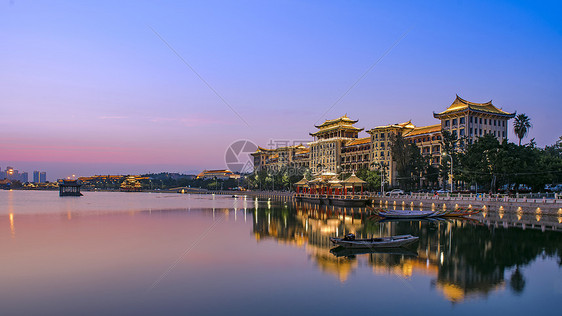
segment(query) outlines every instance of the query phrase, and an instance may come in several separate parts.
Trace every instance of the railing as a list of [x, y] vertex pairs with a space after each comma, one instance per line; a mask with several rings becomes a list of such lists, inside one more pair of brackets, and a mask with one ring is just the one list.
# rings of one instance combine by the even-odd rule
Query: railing
[[341, 199], [345, 200], [360, 199], [370, 198], [371, 196], [367, 194], [354, 194], [356, 195], [350, 194], [346, 195], [326, 194], [314, 194], [302, 193], [298, 193], [294, 196], [297, 197], [315, 199]]
[[562, 204], [562, 195], [555, 193], [535, 193], [510, 195], [504, 194], [492, 194], [480, 193], [478, 194], [474, 193], [470, 194], [452, 193], [439, 194], [427, 193], [412, 193], [408, 195], [403, 195], [400, 197], [405, 197], [418, 199], [441, 200], [450, 200], [461, 201], [465, 200], [488, 201], [513, 202], [516, 203], [525, 202], [549, 204], [559, 203]]

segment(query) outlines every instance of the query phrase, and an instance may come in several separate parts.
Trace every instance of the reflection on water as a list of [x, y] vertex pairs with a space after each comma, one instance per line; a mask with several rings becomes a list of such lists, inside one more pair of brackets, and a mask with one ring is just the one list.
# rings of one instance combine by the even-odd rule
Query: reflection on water
[[[370, 311], [375, 302], [379, 311], [393, 313], [420, 312], [415, 306], [424, 305], [435, 314], [450, 314], [452, 304], [463, 314], [476, 307], [499, 311], [507, 308], [517, 312], [524, 304], [545, 312], [561, 299], [562, 233], [559, 217], [506, 211], [487, 212], [465, 219], [407, 221], [375, 220], [370, 208], [345, 208], [285, 202], [258, 201], [248, 198], [224, 196], [194, 196], [174, 194], [112, 193], [88, 193], [82, 198], [60, 199], [55, 192], [0, 192], [0, 230], [0, 251], [3, 256], [3, 267], [0, 271], [0, 300], [8, 314], [60, 313], [115, 314], [117, 310], [125, 314], [186, 313], [201, 314], [236, 310], [248, 314], [260, 314], [272, 306], [278, 306], [278, 313], [302, 312], [329, 313]], [[409, 234], [419, 237], [419, 241], [406, 248], [381, 250], [371, 252], [334, 249], [328, 237], [341, 236], [352, 232], [359, 238]], [[353, 303], [334, 305], [334, 292], [340, 299]], [[404, 296], [413, 304], [403, 304]]]
[[[409, 279], [414, 273], [432, 276], [431, 286], [439, 290], [450, 302], [459, 302], [468, 297], [486, 296], [491, 292], [505, 289], [507, 284], [516, 294], [524, 291], [524, 277], [520, 269], [540, 256], [556, 258], [562, 265], [562, 234], [557, 231], [545, 231], [546, 227], [557, 230], [554, 219], [538, 224], [532, 222], [536, 215], [498, 214], [487, 212], [478, 217], [451, 219], [376, 221], [371, 219], [371, 211], [367, 208], [344, 208], [332, 206], [322, 206], [298, 202], [292, 207], [273, 208], [269, 207], [255, 209], [254, 235], [256, 239], [273, 238], [282, 243], [303, 247], [321, 270], [338, 278], [341, 282], [345, 282], [353, 271], [366, 264], [371, 266], [374, 274], [391, 274]], [[332, 236], [342, 236], [352, 232], [359, 238], [372, 238], [395, 235], [410, 234], [420, 237], [417, 247], [393, 253], [374, 252], [370, 253], [342, 254], [330, 249], [334, 248], [328, 238]], [[506, 279], [506, 271], [515, 269], [514, 273]]]

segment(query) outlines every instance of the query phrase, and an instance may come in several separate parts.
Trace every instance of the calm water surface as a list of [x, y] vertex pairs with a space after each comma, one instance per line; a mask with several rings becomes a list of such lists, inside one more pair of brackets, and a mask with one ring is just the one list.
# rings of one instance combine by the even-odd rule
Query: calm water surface
[[[447, 221], [379, 222], [365, 209], [347, 209], [217, 196], [167, 194], [86, 192], [84, 196], [59, 198], [57, 192], [0, 191], [0, 304], [3, 315], [56, 315], [65, 314], [98, 315], [128, 314], [133, 315], [168, 314], [372, 314], [376, 313], [409, 314], [557, 314], [562, 300], [562, 236], [559, 218], [538, 218], [539, 226], [513, 227], [513, 223], [526, 220], [513, 215], [487, 214], [487, 218]], [[397, 234], [412, 234], [420, 237], [420, 241], [412, 247], [390, 253], [353, 254], [330, 251], [328, 237], [353, 232], [360, 236], [383, 236]], [[490, 221], [495, 215], [500, 223]], [[539, 223], [550, 222], [545, 228]]]

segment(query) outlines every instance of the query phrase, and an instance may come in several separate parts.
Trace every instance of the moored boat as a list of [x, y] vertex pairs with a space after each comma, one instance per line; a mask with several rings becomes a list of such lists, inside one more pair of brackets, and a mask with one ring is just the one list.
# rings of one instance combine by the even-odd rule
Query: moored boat
[[357, 255], [368, 254], [385, 254], [392, 255], [409, 256], [413, 257], [418, 256], [418, 252], [402, 247], [396, 247], [374, 248], [348, 248], [339, 246], [334, 248], [330, 249], [330, 253], [337, 257], [352, 257]]
[[355, 236], [353, 234], [349, 234], [342, 238], [330, 237], [330, 241], [335, 244], [347, 248], [392, 248], [404, 246], [416, 242], [420, 237], [410, 235], [406, 235], [383, 237], [378, 238], [362, 239], [355, 239]]
[[389, 211], [379, 212], [378, 214], [379, 216], [387, 218], [406, 219], [413, 219], [430, 217], [434, 215], [436, 213], [433, 211], [417, 211], [397, 210], [391, 210], [393, 211]]

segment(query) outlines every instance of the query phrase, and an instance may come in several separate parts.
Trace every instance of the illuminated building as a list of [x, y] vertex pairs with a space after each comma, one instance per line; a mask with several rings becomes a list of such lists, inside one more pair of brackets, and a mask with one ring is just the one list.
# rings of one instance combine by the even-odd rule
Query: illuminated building
[[196, 178], [199, 179], [218, 179], [222, 180], [235, 179], [239, 179], [240, 175], [233, 173], [232, 171], [223, 169], [224, 170], [205, 170], [198, 174]]
[[385, 170], [384, 175], [384, 181], [393, 186], [396, 180], [396, 164], [392, 158], [391, 145], [391, 139], [393, 135], [400, 134], [404, 134], [414, 129], [416, 127], [410, 121], [398, 124], [392, 124], [384, 126], [379, 126], [367, 131], [370, 135], [372, 145], [371, 158], [373, 168], [380, 168]]
[[280, 147], [272, 149], [267, 149], [262, 147], [258, 147], [257, 151], [251, 154], [254, 160], [254, 170], [258, 171], [262, 170], [271, 171], [279, 171], [282, 167], [301, 168], [309, 168], [309, 157], [310, 149], [300, 143], [300, 145]]
[[314, 126], [319, 130], [310, 134], [314, 138], [313, 142], [309, 143], [310, 147], [310, 168], [313, 173], [319, 173], [323, 171], [327, 172], [338, 173], [341, 171], [341, 157], [342, 149], [348, 143], [358, 138], [358, 133], [364, 129], [358, 128], [352, 125], [358, 122], [357, 120], [352, 120], [345, 115], [336, 119], [326, 121], [320, 125]]
[[148, 179], [148, 177], [130, 176], [129, 176], [125, 178], [125, 180], [121, 183], [120, 188], [120, 190], [126, 192], [130, 192], [141, 191], [142, 189], [142, 185], [139, 180], [144, 179]]
[[369, 169], [372, 161], [370, 160], [372, 144], [369, 137], [365, 137], [352, 140], [345, 143], [341, 150], [341, 172], [347, 172], [356, 171], [360, 169]]
[[359, 121], [351, 119], [345, 115], [335, 119], [327, 120], [322, 124], [315, 126], [318, 130], [310, 135], [314, 138], [307, 149], [304, 145], [267, 149], [260, 147], [254, 154], [254, 170], [278, 170], [284, 166], [306, 166], [314, 173], [327, 172], [331, 173], [350, 172], [362, 169], [380, 170], [384, 172], [385, 182], [392, 186], [397, 186], [397, 175], [396, 164], [392, 156], [391, 145], [392, 135], [401, 135], [407, 143], [416, 145], [423, 156], [429, 157], [429, 161], [435, 168], [441, 164], [442, 152], [441, 144], [442, 140], [442, 130], [448, 131], [458, 139], [457, 144], [461, 149], [465, 142], [469, 143], [486, 134], [494, 135], [500, 142], [508, 137], [508, 120], [516, 115], [497, 108], [491, 102], [483, 103], [476, 103], [464, 100], [457, 95], [454, 101], [445, 111], [433, 114], [441, 123], [421, 127], [415, 126], [411, 121], [375, 127], [367, 131], [369, 137], [359, 137], [359, 133], [364, 129], [353, 126]]
[[508, 120], [514, 117], [515, 113], [506, 112], [494, 106], [491, 101], [484, 103], [476, 103], [465, 100], [461, 98], [457, 95], [455, 100], [445, 111], [438, 113], [433, 113], [434, 117], [441, 120], [441, 128], [450, 132], [459, 138], [466, 138], [469, 144], [473, 142], [478, 138], [487, 134], [492, 134], [501, 142], [508, 137]]

